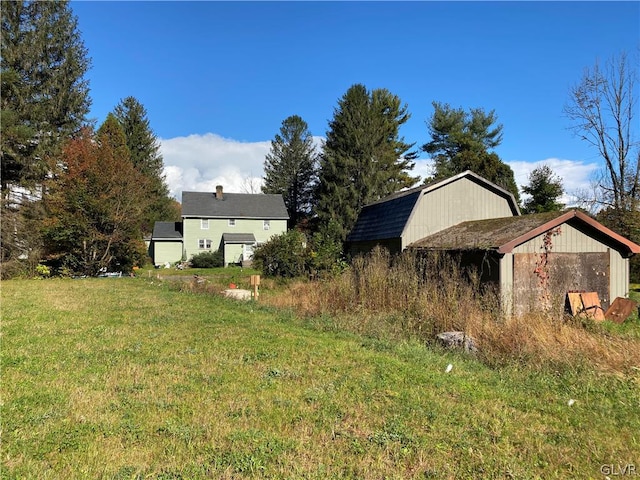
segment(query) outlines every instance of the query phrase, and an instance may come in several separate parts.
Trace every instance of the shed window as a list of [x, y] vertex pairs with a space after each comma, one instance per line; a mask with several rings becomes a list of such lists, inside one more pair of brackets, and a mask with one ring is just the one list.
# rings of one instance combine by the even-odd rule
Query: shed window
[[212, 242], [211, 239], [199, 239], [199, 249], [211, 249]]
[[209, 229], [209, 220], [207, 219], [201, 219], [201, 229]]
[[234, 219], [228, 219], [228, 226], [233, 227], [235, 227], [236, 223], [236, 220]]

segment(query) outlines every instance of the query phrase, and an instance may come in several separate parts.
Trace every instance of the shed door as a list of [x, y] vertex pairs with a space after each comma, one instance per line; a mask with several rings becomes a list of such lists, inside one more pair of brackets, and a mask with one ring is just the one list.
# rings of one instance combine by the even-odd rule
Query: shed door
[[[522, 314], [527, 312], [541, 310], [547, 298], [554, 308], [563, 308], [567, 292], [571, 290], [597, 292], [602, 306], [606, 310], [610, 303], [609, 252], [577, 253], [548, 253], [546, 267], [541, 265], [542, 255], [528, 253], [514, 254], [513, 275], [514, 310], [516, 314]], [[545, 282], [547, 286], [545, 295]]]

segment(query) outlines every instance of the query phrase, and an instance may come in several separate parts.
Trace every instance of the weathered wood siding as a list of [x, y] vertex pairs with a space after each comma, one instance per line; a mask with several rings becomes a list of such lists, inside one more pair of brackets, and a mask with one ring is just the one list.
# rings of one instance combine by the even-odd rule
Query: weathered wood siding
[[353, 243], [349, 245], [349, 255], [352, 257], [369, 254], [377, 245], [387, 250], [392, 254], [398, 254], [402, 251], [400, 239], [397, 238], [391, 239], [375, 241]]
[[[555, 253], [582, 255], [587, 259], [590, 254], [601, 253], [605, 255], [604, 260], [596, 260], [590, 271], [584, 263], [566, 256], [564, 261], [569, 262], [576, 268], [581, 268], [580, 275], [608, 275], [608, 294], [606, 300], [606, 305], [615, 298], [628, 296], [629, 280], [629, 272], [628, 261], [614, 248], [568, 224], [563, 224], [556, 235], [551, 236], [551, 256]], [[505, 254], [501, 261], [500, 274], [500, 281], [503, 300], [507, 311], [522, 311], [522, 305], [513, 305], [514, 299], [514, 255], [531, 254], [539, 255], [544, 253], [544, 233], [514, 248], [513, 254]], [[571, 284], [572, 289], [588, 289], [601, 284], [603, 279], [584, 279], [584, 287], [579, 286], [580, 280], [576, 277]], [[521, 284], [525, 279], [521, 279], [517, 282]], [[591, 255], [594, 259], [603, 258]], [[531, 271], [529, 275], [536, 275]]]
[[467, 178], [462, 178], [456, 181], [422, 194], [404, 230], [402, 238], [402, 248], [420, 239], [459, 223], [466, 221], [493, 218], [509, 217], [513, 215], [508, 199]]

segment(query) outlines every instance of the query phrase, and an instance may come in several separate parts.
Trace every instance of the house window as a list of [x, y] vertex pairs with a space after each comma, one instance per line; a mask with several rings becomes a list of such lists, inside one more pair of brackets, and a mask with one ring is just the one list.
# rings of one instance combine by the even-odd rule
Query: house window
[[236, 223], [236, 220], [234, 219], [228, 219], [228, 226], [233, 227], [235, 227]]
[[209, 239], [198, 239], [199, 249], [211, 249], [212, 241]]
[[264, 220], [263, 223], [263, 230], [270, 230], [270, 221], [268, 220]]
[[201, 229], [209, 229], [209, 220], [207, 219], [201, 219]]

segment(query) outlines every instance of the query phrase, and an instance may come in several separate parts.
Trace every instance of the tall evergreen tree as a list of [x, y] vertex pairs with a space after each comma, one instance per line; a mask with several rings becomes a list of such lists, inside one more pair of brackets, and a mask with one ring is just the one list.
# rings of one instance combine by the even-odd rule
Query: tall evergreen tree
[[88, 81], [83, 78], [91, 65], [77, 25], [77, 19], [72, 13], [69, 2], [65, 1], [10, 1], [2, 3], [2, 56], [0, 69], [2, 78], [2, 148], [1, 152], [2, 174], [2, 191], [5, 196], [10, 186], [32, 187], [43, 180], [48, 170], [45, 159], [54, 155], [61, 143], [73, 133], [78, 131], [84, 122], [90, 106]]
[[290, 226], [295, 226], [303, 219], [310, 215], [317, 176], [317, 156], [313, 142], [313, 138], [306, 122], [300, 116], [294, 115], [284, 119], [279, 132], [271, 142], [271, 148], [265, 159], [264, 166], [265, 177], [262, 192], [272, 194], [282, 194], [290, 217]]
[[538, 213], [556, 211], [560, 211], [565, 206], [557, 200], [563, 195], [564, 191], [561, 178], [554, 174], [553, 170], [547, 165], [543, 165], [534, 169], [529, 175], [529, 183], [522, 187], [522, 192], [530, 196], [524, 202], [523, 209], [524, 213]]
[[43, 234], [48, 258], [71, 272], [94, 275], [103, 268], [125, 270], [144, 260], [146, 251], [141, 237], [140, 224], [148, 199], [146, 185], [147, 180], [132, 164], [122, 129], [114, 116], [110, 113], [105, 122], [94, 136], [88, 128], [64, 147], [65, 164], [57, 170], [55, 180], [51, 182], [46, 202], [47, 217], [43, 225]]
[[417, 153], [410, 151], [413, 145], [405, 143], [399, 132], [400, 127], [409, 119], [410, 115], [400, 99], [385, 89], [376, 89], [369, 93], [364, 85], [356, 84], [351, 87], [339, 101], [329, 128], [320, 163], [319, 186], [317, 193], [317, 213], [320, 221], [325, 225], [334, 220], [339, 236], [344, 240], [354, 224], [360, 211], [364, 205], [413, 184], [420, 179], [409, 175], [409, 171], [413, 169]]
[[500, 145], [502, 138], [502, 124], [495, 125], [497, 117], [494, 111], [485, 114], [483, 109], [475, 108], [466, 113], [463, 109], [454, 109], [450, 105], [437, 102], [433, 102], [434, 112], [428, 124], [431, 141], [423, 145], [422, 150], [429, 154], [434, 161], [434, 175], [432, 179], [439, 180], [469, 170], [493, 182], [512, 193], [519, 204], [519, 193], [512, 169], [500, 159], [498, 155], [491, 150]]
[[77, 27], [77, 19], [72, 14], [68, 1], [5, 1], [1, 7], [1, 47], [0, 75], [2, 94], [0, 98], [0, 178], [2, 227], [1, 258], [3, 276], [10, 270], [17, 271], [38, 264], [41, 241], [34, 224], [39, 224], [41, 186], [50, 170], [49, 162], [57, 158], [62, 143], [81, 128], [90, 105], [88, 81], [83, 78], [91, 64]]
[[151, 233], [155, 221], [163, 221], [177, 220], [173, 206], [173, 202], [169, 195], [169, 191], [163, 170], [164, 166], [162, 156], [159, 151], [160, 147], [157, 138], [151, 129], [146, 110], [142, 104], [134, 97], [127, 97], [116, 106], [114, 113], [124, 133], [131, 160], [135, 168], [148, 179], [150, 203], [144, 216], [142, 228], [145, 233]]

